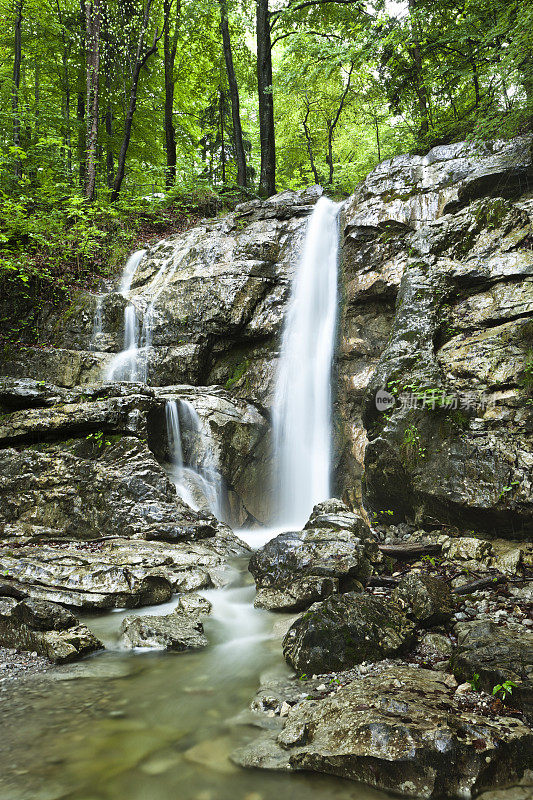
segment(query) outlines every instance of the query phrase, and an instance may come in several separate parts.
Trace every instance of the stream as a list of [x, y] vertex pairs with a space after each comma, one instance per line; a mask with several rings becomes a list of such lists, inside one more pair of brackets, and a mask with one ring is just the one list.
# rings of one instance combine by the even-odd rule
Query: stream
[[[283, 774], [237, 768], [227, 757], [235, 747], [258, 735], [259, 730], [238, 720], [238, 715], [246, 712], [262, 677], [290, 674], [282, 658], [280, 639], [289, 616], [254, 609], [255, 589], [245, 559], [235, 565], [235, 579], [228, 588], [203, 592], [213, 605], [213, 613], [204, 623], [210, 646], [202, 650], [184, 653], [156, 651], [127, 651], [120, 648], [118, 632], [122, 619], [133, 611], [124, 609], [110, 614], [83, 617], [83, 621], [104, 641], [107, 650], [75, 665], [57, 668], [49, 673], [11, 686], [3, 698], [3, 735], [0, 747], [0, 799], [8, 800], [226, 800], [380, 800], [385, 794], [348, 781], [314, 774]], [[177, 598], [166, 604], [134, 610], [135, 614], [168, 614], [177, 603]]]
[[[260, 733], [246, 721], [250, 702], [262, 679], [291, 674], [282, 657], [281, 640], [291, 618], [253, 608], [255, 589], [245, 558], [234, 565], [234, 579], [227, 588], [205, 591], [213, 609], [204, 626], [210, 645], [202, 650], [183, 653], [121, 650], [118, 628], [128, 614], [169, 614], [179, 599], [156, 607], [79, 617], [107, 647], [105, 651], [79, 663], [15, 685], [4, 693], [4, 733], [0, 747], [0, 800], [282, 800], [376, 800], [386, 795], [348, 781], [314, 774], [284, 774], [242, 769], [232, 765], [228, 755], [237, 747]], [[281, 531], [301, 529], [315, 504], [330, 497], [331, 445], [331, 370], [335, 341], [337, 297], [338, 205], [322, 197], [310, 217], [305, 243], [293, 284], [282, 346], [273, 417], [278, 504], [273, 515], [276, 528], [237, 533], [256, 549]], [[220, 517], [222, 484], [209, 440], [194, 408], [189, 403], [168, 400], [166, 409], [171, 478], [179, 495], [193, 504], [191, 488], [200, 489], [212, 512]], [[124, 310], [124, 349], [112, 362], [108, 377], [133, 380], [143, 373], [152, 340], [155, 302], [177, 266], [169, 257], [154, 279], [150, 302], [140, 323], [137, 307], [130, 301]], [[144, 250], [128, 259], [120, 290], [126, 297]], [[183, 445], [184, 433], [202, 443], [203, 460], [187, 460]], [[101, 313], [95, 315], [94, 342], [101, 334]]]

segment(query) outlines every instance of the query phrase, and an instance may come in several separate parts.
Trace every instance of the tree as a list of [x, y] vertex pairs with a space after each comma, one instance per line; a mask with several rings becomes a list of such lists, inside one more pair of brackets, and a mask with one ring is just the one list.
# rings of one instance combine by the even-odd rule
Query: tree
[[96, 171], [99, 115], [99, 100], [100, 44], [101, 12], [100, 0], [86, 0], [85, 7], [86, 33], [86, 121], [87, 125], [86, 146], [85, 189], [85, 197], [90, 200], [94, 199], [96, 192]]
[[119, 196], [125, 172], [126, 158], [131, 136], [133, 121], [137, 104], [138, 85], [141, 71], [149, 59], [157, 50], [157, 45], [161, 35], [156, 27], [151, 46], [145, 50], [144, 40], [150, 20], [150, 13], [152, 5], [152, 0], [147, 0], [140, 27], [134, 63], [130, 89], [129, 102], [126, 117], [123, 137], [117, 164], [117, 170], [110, 198], [111, 202], [116, 201]]
[[181, 11], [181, 0], [176, 0], [176, 11], [173, 30], [171, 35], [171, 13], [173, 0], [164, 0], [164, 35], [163, 39], [164, 55], [164, 76], [165, 88], [164, 121], [166, 157], [166, 185], [168, 189], [174, 184], [176, 177], [176, 133], [173, 119], [174, 99], [174, 71]]
[[15, 150], [14, 171], [14, 175], [17, 180], [21, 177], [21, 160], [18, 152], [21, 144], [21, 125], [19, 111], [19, 97], [21, 70], [22, 52], [22, 34], [21, 32], [22, 22], [23, 0], [17, 0], [15, 11], [14, 38], [13, 82], [12, 85], [12, 107], [13, 129], [13, 143]]
[[272, 64], [270, 22], [268, 0], [256, 0], [257, 80], [259, 104], [259, 125], [260, 131], [261, 165], [259, 191], [263, 196], [269, 196], [275, 193], [275, 180], [276, 162]]
[[247, 187], [247, 172], [245, 151], [244, 149], [240, 113], [240, 105], [239, 92], [234, 67], [230, 35], [226, 0], [219, 0], [221, 12], [221, 29], [225, 62], [228, 82], [232, 114], [233, 138], [237, 167], [237, 185], [243, 187]]

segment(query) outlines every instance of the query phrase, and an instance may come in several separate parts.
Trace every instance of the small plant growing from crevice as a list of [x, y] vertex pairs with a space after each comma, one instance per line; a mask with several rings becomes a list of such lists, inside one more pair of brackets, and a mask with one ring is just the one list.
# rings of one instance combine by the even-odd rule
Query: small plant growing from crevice
[[419, 460], [425, 458], [426, 454], [426, 448], [422, 446], [421, 442], [420, 433], [417, 427], [413, 424], [405, 428], [403, 441], [401, 446], [407, 463], [414, 464]]
[[471, 678], [468, 682], [470, 685], [473, 691], [477, 691], [479, 690], [479, 686], [480, 676], [478, 673], [474, 673]]
[[516, 684], [509, 680], [507, 680], [502, 683], [495, 685], [492, 690], [492, 695], [496, 697], [500, 695], [501, 699], [504, 700], [508, 694], [512, 696], [513, 688], [516, 688]]

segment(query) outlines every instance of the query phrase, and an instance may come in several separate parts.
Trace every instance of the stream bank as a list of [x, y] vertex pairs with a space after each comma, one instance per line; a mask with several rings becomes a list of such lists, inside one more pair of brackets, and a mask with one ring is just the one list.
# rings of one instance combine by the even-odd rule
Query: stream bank
[[[473, 797], [531, 784], [532, 574], [531, 278], [533, 274], [530, 136], [509, 143], [459, 144], [381, 164], [342, 208], [338, 342], [332, 394], [328, 357], [319, 374], [325, 416], [315, 429], [328, 430], [326, 479], [314, 498], [294, 531], [268, 529], [277, 511], [271, 426], [283, 320], [287, 317], [309, 216], [322, 204], [320, 186], [243, 204], [230, 214], [148, 248], [116, 291], [79, 296], [68, 311], [43, 315], [47, 346], [10, 354], [1, 363], [0, 398], [0, 642], [45, 654], [64, 666], [2, 687], [9, 732], [2, 744], [8, 769], [5, 797], [104, 798], [189, 795], [194, 800], [264, 796], [379, 798], [368, 785], [410, 797]], [[232, 561], [248, 562], [252, 553], [240, 535], [261, 548], [250, 561], [262, 609], [253, 611], [250, 577], [236, 581]], [[193, 474], [216, 488], [216, 502], [192, 500], [183, 481]], [[105, 380], [126, 359], [135, 381]], [[259, 683], [262, 689], [239, 726], [227, 721], [247, 708]], [[311, 383], [300, 408], [307, 421], [315, 391]], [[314, 451], [301, 458], [295, 464], [324, 467]], [[330, 469], [346, 504], [331, 500]], [[152, 652], [130, 651], [137, 643], [151, 644]], [[243, 772], [231, 760], [237, 763], [269, 770]], [[323, 306], [312, 301], [306, 317]], [[205, 594], [214, 604], [205, 616]], [[183, 651], [159, 653], [154, 646]]]

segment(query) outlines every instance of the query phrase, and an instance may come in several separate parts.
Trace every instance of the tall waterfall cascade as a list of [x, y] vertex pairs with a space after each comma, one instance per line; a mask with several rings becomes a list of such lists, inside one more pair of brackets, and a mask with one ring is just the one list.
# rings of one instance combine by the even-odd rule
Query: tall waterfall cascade
[[[218, 465], [216, 453], [210, 434], [208, 423], [203, 423], [194, 407], [187, 400], [167, 400], [165, 408], [168, 450], [171, 464], [170, 476], [176, 488], [178, 496], [194, 510], [199, 510], [202, 505], [206, 505], [211, 513], [218, 519], [224, 521], [224, 487]], [[189, 457], [183, 456], [186, 451]]]
[[338, 216], [341, 205], [320, 197], [309, 220], [301, 258], [292, 282], [290, 302], [283, 334], [273, 409], [274, 459], [274, 486], [276, 509], [276, 526], [285, 529], [302, 529], [315, 504], [330, 497], [331, 449], [331, 375], [336, 333], [338, 282]]

